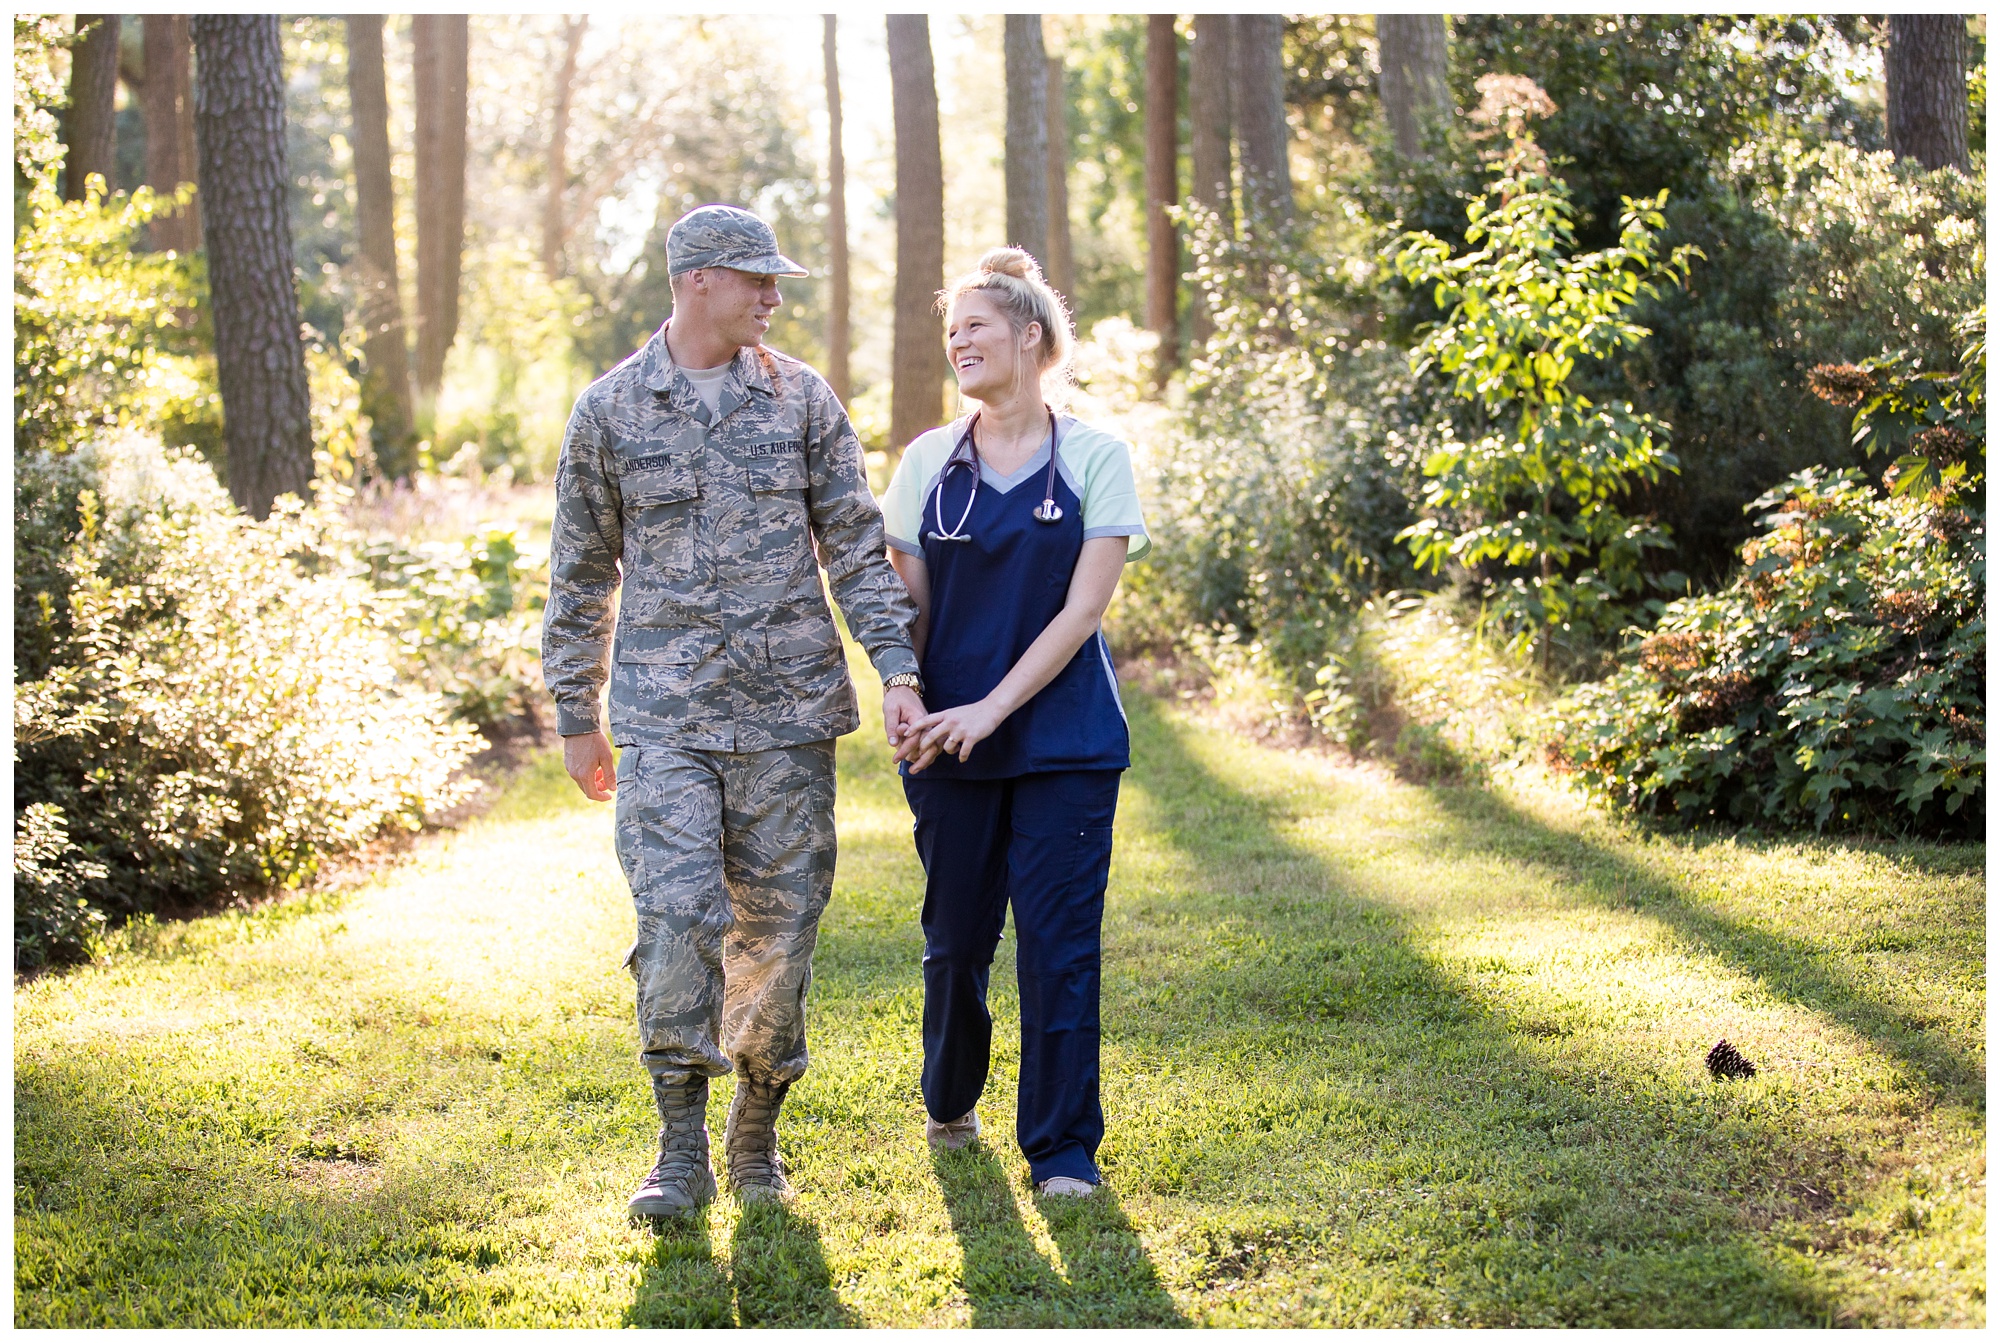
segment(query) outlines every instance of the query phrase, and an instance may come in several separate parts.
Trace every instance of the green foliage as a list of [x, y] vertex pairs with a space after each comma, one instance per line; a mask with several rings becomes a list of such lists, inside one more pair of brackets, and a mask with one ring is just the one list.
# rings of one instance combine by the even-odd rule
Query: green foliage
[[17, 966], [37, 966], [77, 954], [94, 955], [100, 950], [106, 916], [90, 900], [91, 887], [109, 874], [106, 866], [89, 860], [71, 839], [62, 810], [46, 802], [35, 802], [24, 808], [15, 819], [13, 883]]
[[[1663, 246], [1692, 244], [1704, 251], [1685, 283], [1639, 305], [1633, 316], [1654, 334], [1616, 359], [1578, 369], [1576, 385], [1595, 400], [1624, 400], [1670, 424], [1681, 471], [1633, 490], [1632, 511], [1654, 515], [1677, 539], [1676, 566], [1701, 582], [1723, 582], [1749, 527], [1742, 505], [1801, 468], [1863, 465], [1838, 416], [1809, 392], [1806, 370], [1906, 345], [1925, 350], [1927, 367], [1944, 367], [1950, 356], [1949, 322], [1983, 297], [1983, 255], [1972, 261], [1984, 213], [1983, 158], [1976, 150], [1972, 172], [1929, 174], [1884, 155], [1880, 95], [1868, 93], [1867, 62], [1879, 62], [1880, 27], [1854, 16], [1578, 15], [1463, 16], [1452, 20], [1452, 88], [1461, 110], [1477, 102], [1477, 81], [1491, 74], [1530, 76], [1555, 102], [1536, 135], [1574, 192], [1578, 245], [1587, 250], [1616, 244], [1621, 199], [1669, 191]], [[1477, 147], [1457, 119], [1441, 131], [1428, 161], [1378, 165], [1346, 190], [1374, 218], [1452, 238], [1464, 227], [1463, 200], [1481, 188]], [[1389, 304], [1391, 331], [1435, 317], [1421, 293]]]
[[206, 288], [199, 259], [140, 249], [145, 222], [190, 198], [161, 198], [148, 189], [108, 197], [95, 181], [85, 201], [61, 202], [50, 187], [34, 192], [25, 224], [16, 235], [14, 260], [15, 416], [17, 449], [65, 450], [83, 436], [119, 426], [145, 425], [169, 431], [177, 442], [220, 443], [220, 405], [214, 389], [213, 355], [196, 319]]
[[[340, 529], [319, 513], [282, 506], [262, 525], [237, 512], [200, 460], [130, 434], [66, 454], [32, 453], [17, 462], [17, 512], [24, 498], [69, 503], [79, 524], [56, 560], [68, 581], [61, 612], [45, 592], [22, 642], [39, 651], [37, 675], [16, 682], [16, 806], [44, 804], [67, 829], [69, 849], [47, 842], [41, 862], [71, 869], [51, 884], [65, 900], [77, 891], [113, 917], [202, 902], [230, 888], [269, 883], [295, 885], [316, 871], [324, 855], [359, 844], [388, 827], [411, 827], [467, 790], [451, 779], [477, 745], [471, 729], [450, 723], [440, 696], [398, 675], [398, 649], [383, 598], [336, 546]], [[17, 942], [46, 958], [83, 950], [56, 921], [23, 929], [17, 905]]]
[[1859, 404], [1853, 423], [1855, 440], [1870, 455], [1898, 453], [1888, 475], [1894, 493], [1902, 495], [1964, 485], [1976, 491], [1983, 482], [1985, 445], [1984, 385], [1986, 370], [1985, 316], [1983, 308], [1963, 318], [1958, 328], [1966, 346], [1957, 372], [1927, 371], [1905, 350], [1871, 359], [1858, 366], [1818, 366], [1812, 373], [1816, 392], [1835, 404]]
[[16, 13], [13, 22], [15, 199], [17, 220], [23, 216], [24, 194], [42, 186], [52, 191], [63, 153], [55, 111], [67, 103], [66, 81], [52, 57], [73, 42], [75, 34], [62, 15]]
[[377, 540], [358, 549], [373, 584], [392, 600], [388, 621], [403, 649], [403, 661], [414, 676], [442, 693], [454, 716], [485, 728], [532, 709], [539, 692], [539, 635], [548, 582], [546, 553], [524, 551], [518, 527], [492, 523], [470, 538], [409, 544]]
[[1440, 425], [1441, 445], [1425, 459], [1424, 517], [1403, 532], [1419, 564], [1435, 573], [1449, 560], [1479, 573], [1491, 601], [1524, 647], [1566, 635], [1572, 643], [1615, 628], [1642, 587], [1642, 551], [1669, 545], [1665, 530], [1619, 511], [1633, 480], [1651, 480], [1677, 464], [1666, 446], [1666, 426], [1624, 402], [1597, 403], [1569, 384], [1579, 361], [1604, 359], [1649, 334], [1627, 315], [1632, 305], [1687, 274], [1691, 249], [1658, 252], [1665, 195], [1625, 203], [1618, 246], [1576, 255], [1571, 196], [1517, 116], [1508, 117], [1509, 144], [1495, 182], [1467, 208], [1466, 242], [1484, 247], [1453, 259], [1449, 244], [1428, 233], [1407, 234], [1395, 256], [1396, 270], [1412, 285], [1428, 287], [1445, 318], [1430, 328], [1409, 356], [1420, 374], [1434, 367], [1450, 379], [1451, 394], [1471, 406], [1473, 439], [1465, 442], [1456, 425]]
[[1422, 443], [1421, 406], [1408, 365], [1354, 316], [1368, 271], [1349, 262], [1328, 267], [1324, 256], [1367, 252], [1310, 236], [1276, 233], [1245, 243], [1218, 236], [1215, 217], [1196, 206], [1186, 212], [1197, 277], [1214, 317], [1215, 335], [1187, 372], [1185, 405], [1151, 456], [1149, 519], [1159, 545], [1154, 558], [1127, 578], [1126, 615], [1143, 641], [1170, 646], [1187, 630], [1235, 631], [1264, 645], [1304, 690], [1343, 613], [1410, 576], [1409, 562], [1394, 536], [1410, 516], [1405, 496]]
[[1669, 604], [1631, 663], [1603, 682], [1579, 688], [1564, 711], [1552, 756], [1576, 769], [1585, 785], [1621, 803], [1680, 822], [1889, 829], [1974, 836], [1983, 829], [1985, 574], [1984, 524], [1950, 485], [1925, 494], [1881, 495], [1856, 472], [1806, 472], [1756, 502], [1768, 533], [1743, 548], [1744, 571], [1726, 590]]

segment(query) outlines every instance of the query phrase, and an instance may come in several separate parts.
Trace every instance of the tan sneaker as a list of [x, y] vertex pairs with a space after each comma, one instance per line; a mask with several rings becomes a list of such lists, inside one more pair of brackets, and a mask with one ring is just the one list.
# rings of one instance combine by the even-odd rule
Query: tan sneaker
[[961, 1150], [979, 1137], [980, 1125], [975, 1109], [954, 1120], [941, 1123], [927, 1116], [926, 1129], [926, 1138], [932, 1149]]
[[1084, 1198], [1091, 1197], [1096, 1192], [1097, 1186], [1088, 1182], [1070, 1177], [1053, 1177], [1036, 1184], [1036, 1193], [1041, 1196], [1052, 1197]]

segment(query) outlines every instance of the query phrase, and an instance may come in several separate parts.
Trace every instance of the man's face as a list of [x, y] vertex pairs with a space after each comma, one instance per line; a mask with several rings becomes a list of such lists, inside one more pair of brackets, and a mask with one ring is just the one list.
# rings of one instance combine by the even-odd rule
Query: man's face
[[776, 276], [756, 274], [722, 267], [707, 267], [689, 274], [694, 299], [690, 315], [720, 338], [741, 348], [760, 345], [770, 326], [770, 316], [782, 304]]

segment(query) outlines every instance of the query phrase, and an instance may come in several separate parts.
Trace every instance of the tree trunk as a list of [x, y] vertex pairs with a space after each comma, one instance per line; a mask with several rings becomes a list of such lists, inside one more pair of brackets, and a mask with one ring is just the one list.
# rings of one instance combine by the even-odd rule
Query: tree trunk
[[415, 166], [418, 217], [416, 381], [419, 394], [428, 402], [438, 394], [447, 353], [456, 335], [464, 228], [469, 39], [467, 15], [419, 15], [412, 17], [417, 128]]
[[381, 15], [355, 15], [346, 19], [358, 235], [358, 308], [364, 334], [365, 373], [362, 382], [362, 408], [372, 421], [377, 470], [385, 479], [406, 479], [415, 464], [413, 417], [404, 321], [402, 317], [394, 224], [394, 198]]
[[1888, 16], [1888, 45], [1885, 61], [1888, 141], [1898, 158], [1914, 158], [1931, 171], [1948, 165], [1963, 168], [1968, 162], [1968, 112], [1966, 82], [1967, 33], [1964, 15], [1902, 14]]
[[1047, 61], [1040, 14], [1006, 14], [1004, 21], [1006, 108], [1005, 152], [1006, 232], [1009, 244], [1028, 250], [1046, 270], [1048, 229]]
[[941, 148], [934, 68], [925, 15], [889, 15], [886, 19], [896, 147], [896, 254], [891, 443], [898, 450], [942, 419], [944, 382], [949, 373], [934, 299], [943, 286], [944, 223]]
[[1145, 95], [1145, 178], [1148, 257], [1145, 322], [1159, 337], [1154, 370], [1158, 384], [1164, 387], [1178, 360], [1177, 304], [1179, 269], [1178, 233], [1168, 211], [1178, 203], [1178, 41], [1172, 14], [1153, 14], [1148, 18]]
[[1068, 128], [1066, 82], [1063, 58], [1052, 54], [1048, 59], [1046, 89], [1048, 160], [1048, 255], [1046, 259], [1045, 275], [1052, 287], [1067, 299], [1074, 285], [1074, 263], [1067, 188], [1068, 156]]
[[829, 255], [828, 348], [828, 382], [844, 406], [851, 398], [850, 277], [845, 193], [846, 189], [841, 98], [837, 52], [837, 16], [824, 14], [823, 51], [824, 79], [829, 119], [828, 251]]
[[1380, 96], [1398, 154], [1409, 160], [1423, 156], [1424, 127], [1449, 113], [1447, 28], [1443, 15], [1384, 14], [1375, 16], [1380, 59]]
[[200, 194], [203, 201], [218, 379], [223, 408], [228, 481], [232, 496], [252, 517], [263, 518], [279, 494], [309, 495], [313, 474], [309, 395], [288, 218], [282, 49], [277, 15], [196, 15], [191, 27], [198, 60], [196, 95]]
[[1246, 218], [1265, 222], [1289, 221], [1294, 210], [1288, 153], [1288, 129], [1285, 112], [1282, 52], [1283, 21], [1280, 15], [1236, 15], [1234, 42], [1235, 69], [1234, 92], [1238, 145], [1243, 171]]
[[[1191, 197], [1218, 214], [1223, 236], [1233, 236], [1231, 85], [1233, 74], [1233, 15], [1196, 15], [1190, 52], [1189, 109], [1190, 131]], [[1193, 340], [1200, 346], [1212, 335], [1213, 325], [1205, 297], [1197, 290], [1191, 308]]]
[[1230, 85], [1233, 79], [1233, 15], [1196, 15], [1190, 53], [1190, 79], [1189, 102], [1191, 142], [1192, 197], [1220, 214], [1226, 225], [1233, 225]]
[[568, 185], [567, 141], [575, 91], [577, 67], [582, 43], [589, 22], [588, 15], [565, 20], [563, 58], [557, 74], [551, 133], [547, 161], [547, 186], [543, 214], [542, 259], [546, 275], [553, 280], [563, 273], [562, 254], [568, 231], [565, 202]]
[[[144, 74], [142, 107], [146, 130], [146, 181], [157, 193], [172, 194], [182, 184], [196, 181], [197, 166], [191, 74], [189, 18], [181, 15], [146, 15], [143, 19], [143, 52]], [[155, 216], [148, 228], [155, 247], [187, 254], [201, 248], [200, 199], [167, 215]]]
[[85, 200], [87, 177], [94, 172], [102, 176], [108, 193], [115, 175], [115, 103], [119, 61], [120, 15], [75, 15], [74, 30], [81, 35], [73, 46], [69, 106], [63, 119], [66, 148], [63, 197], [67, 201]]

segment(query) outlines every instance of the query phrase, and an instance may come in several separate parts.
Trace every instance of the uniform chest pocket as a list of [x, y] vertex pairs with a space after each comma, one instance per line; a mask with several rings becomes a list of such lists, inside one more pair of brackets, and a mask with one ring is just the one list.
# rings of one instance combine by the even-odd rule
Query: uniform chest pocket
[[667, 454], [632, 461], [620, 481], [624, 507], [627, 558], [634, 578], [684, 579], [692, 569], [695, 537], [694, 512], [700, 493], [699, 479], [691, 454]]

